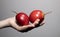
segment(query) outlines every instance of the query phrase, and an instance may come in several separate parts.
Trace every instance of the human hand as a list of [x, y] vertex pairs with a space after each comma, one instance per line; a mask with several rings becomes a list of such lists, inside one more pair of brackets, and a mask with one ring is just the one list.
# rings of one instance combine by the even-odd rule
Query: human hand
[[37, 27], [38, 23], [40, 27], [42, 24], [39, 23], [40, 20], [38, 18], [34, 23], [24, 26], [19, 26], [16, 22], [16, 21], [15, 17], [11, 17], [11, 18], [6, 19], [2, 21], [0, 21], [0, 25], [1, 23], [0, 28], [7, 26], [10, 26], [14, 28], [19, 31], [24, 31], [22, 32], [26, 31], [25, 32]]
[[38, 27], [43, 25], [45, 23], [40, 23], [42, 24], [38, 23], [41, 21], [38, 19], [33, 23], [25, 26], [21, 26], [17, 25], [15, 17], [11, 17], [13, 18], [10, 18], [10, 25], [14, 28], [19, 31], [28, 31], [32, 29], [37, 27], [38, 25]]

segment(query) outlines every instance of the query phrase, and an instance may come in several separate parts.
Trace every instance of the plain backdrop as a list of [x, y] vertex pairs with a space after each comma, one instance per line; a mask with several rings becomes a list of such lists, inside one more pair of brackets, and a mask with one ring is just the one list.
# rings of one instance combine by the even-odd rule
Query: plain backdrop
[[24, 33], [22, 33], [10, 27], [6, 28], [0, 29], [0, 37], [60, 37], [60, 0], [0, 0], [0, 20], [3, 20], [8, 18], [11, 17], [15, 16], [16, 14], [11, 11], [15, 11], [20, 12], [22, 11], [25, 12], [29, 17], [29, 15], [32, 11], [36, 9], [41, 10], [45, 13], [51, 11], [53, 12], [45, 16], [45, 20], [44, 21], [42, 21], [46, 23], [42, 26], [34, 29], [28, 32]]

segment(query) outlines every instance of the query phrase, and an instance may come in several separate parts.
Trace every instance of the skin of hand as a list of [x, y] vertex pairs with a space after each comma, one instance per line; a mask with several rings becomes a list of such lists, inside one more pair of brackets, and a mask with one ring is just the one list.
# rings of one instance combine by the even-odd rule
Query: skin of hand
[[13, 18], [10, 18], [9, 22], [11, 26], [17, 30], [21, 31], [22, 30], [26, 30], [27, 28], [31, 28], [32, 27], [33, 28], [38, 24], [40, 20], [38, 19], [33, 23], [29, 25], [23, 26], [21, 26], [17, 25], [15, 18], [16, 17], [11, 17]]
[[29, 25], [23, 26], [21, 26], [17, 25], [16, 21], [15, 16], [14, 17], [8, 18], [4, 20], [0, 21], [0, 28], [2, 28], [6, 26], [10, 26], [16, 29], [17, 30], [21, 31], [22, 30], [26, 30], [28, 28], [32, 28], [30, 27], [34, 28], [35, 28], [35, 27], [39, 22], [41, 20], [38, 19], [33, 23]]

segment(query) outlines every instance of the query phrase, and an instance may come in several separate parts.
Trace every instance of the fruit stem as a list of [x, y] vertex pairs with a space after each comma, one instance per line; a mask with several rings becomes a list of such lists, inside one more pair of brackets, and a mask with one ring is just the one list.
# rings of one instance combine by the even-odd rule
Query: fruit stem
[[19, 14], [15, 11], [11, 11], [13, 12], [17, 14]]
[[52, 11], [50, 11], [44, 14], [45, 15], [52, 13]]

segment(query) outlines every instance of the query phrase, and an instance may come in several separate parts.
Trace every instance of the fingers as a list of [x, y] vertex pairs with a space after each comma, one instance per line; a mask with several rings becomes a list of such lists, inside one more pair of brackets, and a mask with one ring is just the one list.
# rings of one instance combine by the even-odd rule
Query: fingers
[[29, 28], [33, 27], [31, 28], [35, 28], [35, 27], [39, 22], [41, 20], [37, 19], [34, 23], [30, 24], [31, 25], [21, 26], [24, 28], [25, 26], [25, 29]]
[[35, 28], [41, 26], [45, 24], [45, 22], [43, 23], [44, 22], [40, 23], [40, 19], [37, 19], [33, 24]]
[[39, 24], [40, 19], [38, 19], [32, 24], [36, 26], [38, 24]]

